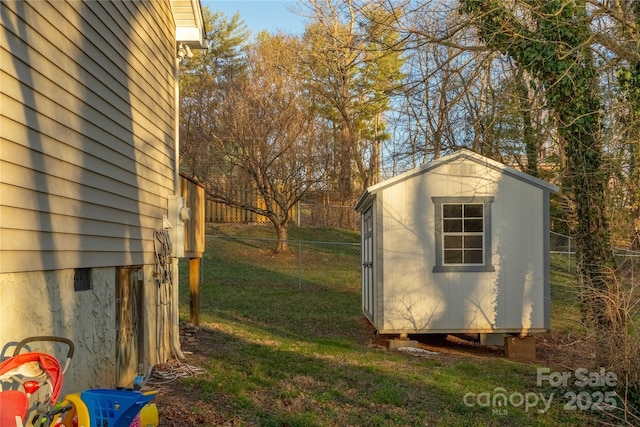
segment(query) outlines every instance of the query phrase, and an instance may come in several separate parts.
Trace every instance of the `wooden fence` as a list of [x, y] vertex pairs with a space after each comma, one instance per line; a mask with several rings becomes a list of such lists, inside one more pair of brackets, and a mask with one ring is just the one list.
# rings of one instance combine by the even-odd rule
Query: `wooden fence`
[[[332, 204], [323, 198], [317, 197], [309, 202], [301, 202], [295, 205], [289, 214], [291, 224], [306, 226], [319, 226], [358, 230], [360, 229], [360, 215], [353, 209], [357, 200], [338, 205]], [[267, 217], [245, 209], [230, 206], [222, 203], [205, 200], [205, 221], [209, 223], [250, 224], [271, 224]], [[245, 191], [237, 196], [244, 198], [245, 203], [254, 205], [261, 209], [267, 208], [264, 200], [251, 191]]]
[[[265, 216], [257, 214], [249, 210], [231, 206], [224, 204], [207, 200], [205, 203], [205, 221], [213, 223], [243, 223], [270, 224], [269, 219]], [[256, 207], [262, 209], [267, 208], [263, 199], [258, 199], [254, 201]], [[292, 221], [297, 221], [298, 208], [294, 207], [289, 214]]]
[[[291, 224], [304, 226], [327, 227], [332, 227], [356, 230], [360, 230], [360, 215], [350, 206], [327, 206], [316, 204], [300, 203], [294, 207], [290, 215]], [[213, 202], [209, 200], [205, 202], [205, 220], [209, 223], [215, 223], [270, 224], [270, 222], [266, 217], [247, 210], [236, 208], [220, 203]]]

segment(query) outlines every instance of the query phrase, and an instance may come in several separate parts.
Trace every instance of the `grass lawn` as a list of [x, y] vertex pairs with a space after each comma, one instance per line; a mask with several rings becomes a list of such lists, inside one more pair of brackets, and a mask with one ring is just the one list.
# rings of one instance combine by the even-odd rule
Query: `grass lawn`
[[[158, 398], [161, 426], [215, 425], [242, 426], [585, 426], [613, 420], [597, 411], [565, 408], [571, 398], [571, 389], [536, 385], [537, 368], [545, 365], [508, 360], [492, 352], [477, 351], [459, 352], [443, 351], [423, 358], [392, 351], [371, 343], [372, 328], [360, 313], [360, 253], [349, 247], [310, 247], [305, 252], [302, 287], [295, 276], [300, 264], [297, 256], [273, 256], [271, 242], [233, 238], [217, 238], [207, 242], [201, 292], [200, 327], [196, 333], [197, 344], [184, 344], [184, 349], [193, 353], [187, 361], [205, 369], [205, 373], [176, 381]], [[581, 334], [572, 284], [575, 278], [558, 266], [554, 270], [552, 321], [558, 335]], [[290, 240], [359, 242], [359, 234], [345, 231], [291, 227]], [[224, 226], [209, 230], [209, 234], [266, 238], [274, 237], [270, 227]], [[189, 320], [187, 268], [181, 265], [181, 319]], [[492, 403], [501, 392], [509, 399], [503, 407]], [[590, 398], [595, 390], [587, 389]]]

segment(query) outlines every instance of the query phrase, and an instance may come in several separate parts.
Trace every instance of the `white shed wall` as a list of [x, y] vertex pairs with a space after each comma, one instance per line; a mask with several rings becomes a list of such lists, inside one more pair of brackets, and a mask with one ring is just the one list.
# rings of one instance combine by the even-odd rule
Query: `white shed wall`
[[[380, 190], [376, 195], [382, 202], [382, 223], [377, 232], [384, 235], [379, 261], [383, 264], [381, 281], [377, 284], [383, 294], [382, 310], [384, 318], [378, 327], [378, 331], [390, 333], [429, 332], [525, 332], [544, 328], [544, 237], [544, 190], [489, 167], [458, 159]], [[432, 273], [435, 262], [435, 241], [434, 204], [431, 197], [494, 196], [491, 208], [492, 260], [496, 272], [454, 272]]]

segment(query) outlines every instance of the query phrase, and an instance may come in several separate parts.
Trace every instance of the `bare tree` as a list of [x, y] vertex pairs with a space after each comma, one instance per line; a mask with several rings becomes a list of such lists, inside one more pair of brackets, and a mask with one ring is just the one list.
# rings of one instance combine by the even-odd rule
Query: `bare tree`
[[[613, 276], [615, 261], [611, 245], [609, 224], [606, 212], [606, 190], [610, 175], [603, 146], [603, 111], [598, 72], [592, 46], [594, 42], [590, 15], [584, 2], [557, 3], [544, 0], [524, 2], [465, 0], [462, 4], [462, 11], [476, 18], [479, 35], [485, 42], [511, 57], [538, 79], [544, 87], [547, 102], [554, 112], [558, 125], [558, 133], [562, 140], [567, 163], [566, 180], [572, 195], [576, 220], [574, 229], [577, 245], [585, 320], [599, 331], [598, 336], [604, 338], [607, 333], [626, 327], [620, 310], [613, 301], [618, 300], [619, 286]], [[598, 356], [606, 363], [606, 341], [602, 340]]]
[[220, 98], [222, 88], [229, 78], [243, 71], [244, 65], [244, 54], [250, 34], [245, 25], [237, 14], [230, 18], [219, 12], [212, 12], [207, 8], [203, 8], [204, 17], [208, 25], [207, 37], [210, 42], [210, 49], [205, 51], [193, 50], [194, 56], [186, 61], [181, 67], [180, 92], [180, 158], [182, 172], [200, 182], [205, 182], [211, 172], [212, 156], [213, 152], [210, 148], [210, 135], [211, 117], [215, 117], [219, 112], [218, 104], [214, 101]]
[[[541, 85], [534, 89], [535, 80], [502, 55], [479, 42], [473, 27], [458, 13], [456, 2], [418, 3], [407, 2], [404, 6], [404, 14], [396, 14], [399, 31], [406, 36], [407, 74], [404, 87], [404, 98], [395, 104], [399, 107], [397, 119], [394, 123], [395, 134], [400, 136], [394, 149], [394, 160], [401, 162], [404, 155], [412, 167], [440, 157], [442, 153], [465, 147], [503, 162], [521, 165], [522, 169], [536, 175], [537, 161], [542, 147], [548, 139], [546, 106], [540, 102]], [[390, 9], [390, 2], [380, 1]]]
[[254, 44], [246, 52], [246, 70], [231, 77], [221, 85], [218, 95], [212, 102], [216, 105], [216, 114], [208, 117], [206, 131], [209, 142], [208, 150], [212, 159], [209, 175], [205, 181], [207, 194], [210, 199], [252, 211], [267, 217], [276, 229], [278, 242], [274, 252], [283, 253], [288, 251], [287, 230], [292, 209], [304, 194], [325, 177], [327, 154], [322, 139], [323, 129], [312, 108], [297, 72], [297, 53], [301, 48], [299, 39], [290, 36], [261, 33]]

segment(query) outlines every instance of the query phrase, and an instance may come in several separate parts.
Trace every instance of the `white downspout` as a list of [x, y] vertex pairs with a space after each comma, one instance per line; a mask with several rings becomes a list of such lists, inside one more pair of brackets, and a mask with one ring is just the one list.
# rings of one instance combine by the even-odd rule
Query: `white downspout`
[[174, 59], [174, 151], [175, 155], [174, 162], [174, 195], [180, 195], [179, 167], [180, 165], [179, 156], [180, 152], [179, 143], [179, 89], [180, 67], [181, 60], [179, 56]]
[[[172, 257], [172, 278], [171, 301], [171, 314], [170, 337], [171, 349], [176, 358], [180, 360], [186, 359], [181, 349], [179, 337], [179, 282], [178, 261], [178, 257]], [[174, 194], [178, 197], [180, 193], [179, 184], [180, 186], [179, 165], [179, 88], [180, 66], [181, 59], [175, 56], [174, 63], [174, 154], [175, 158], [174, 165]]]

